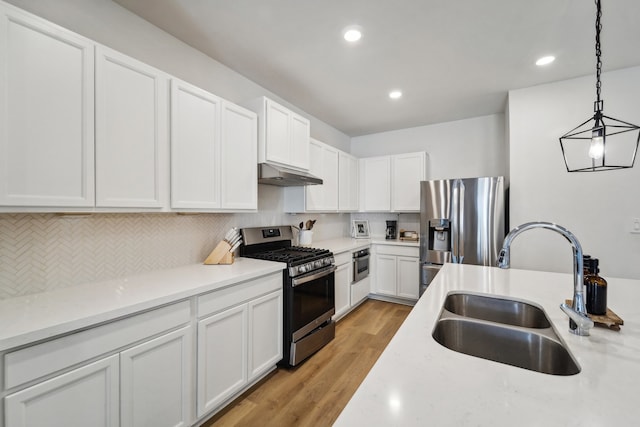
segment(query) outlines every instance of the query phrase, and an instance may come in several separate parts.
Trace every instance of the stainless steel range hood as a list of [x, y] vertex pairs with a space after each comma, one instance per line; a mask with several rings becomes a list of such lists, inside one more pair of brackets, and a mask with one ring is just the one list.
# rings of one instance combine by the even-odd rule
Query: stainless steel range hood
[[322, 179], [314, 176], [306, 172], [299, 171], [281, 166], [268, 163], [260, 163], [258, 166], [258, 183], [263, 184], [282, 186], [295, 186], [318, 185], [323, 183]]

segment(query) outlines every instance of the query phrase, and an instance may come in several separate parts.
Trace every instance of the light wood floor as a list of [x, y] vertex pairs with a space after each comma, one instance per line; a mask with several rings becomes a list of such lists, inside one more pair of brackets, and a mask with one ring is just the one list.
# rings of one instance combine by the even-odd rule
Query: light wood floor
[[408, 314], [412, 307], [373, 300], [368, 300], [337, 323], [335, 339], [300, 366], [289, 370], [280, 368], [237, 399], [220, 413], [209, 420], [203, 427], [237, 426], [320, 427], [332, 425]]

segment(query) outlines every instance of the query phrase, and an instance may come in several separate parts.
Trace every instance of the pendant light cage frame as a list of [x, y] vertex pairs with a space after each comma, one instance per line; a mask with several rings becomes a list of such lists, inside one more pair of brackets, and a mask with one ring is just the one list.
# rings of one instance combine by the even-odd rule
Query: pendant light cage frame
[[[599, 120], [592, 117], [567, 133], [560, 138], [560, 144], [567, 172], [594, 172], [611, 170], [633, 168], [640, 143], [640, 127], [627, 122], [612, 118], [603, 114]], [[591, 146], [594, 129], [601, 129], [604, 136], [602, 157], [596, 159], [589, 157], [589, 151]]]
[[[596, 33], [596, 42], [595, 46], [596, 58], [596, 100], [594, 104], [594, 115], [559, 138], [564, 161], [568, 172], [594, 172], [630, 168], [634, 166], [635, 160], [640, 142], [640, 127], [636, 125], [604, 115], [603, 110], [603, 101], [601, 97], [601, 74], [602, 70], [600, 33], [602, 28], [601, 21], [602, 12], [601, 7], [601, 0], [595, 0], [597, 12], [595, 25]], [[594, 144], [597, 138], [600, 150], [594, 150]]]

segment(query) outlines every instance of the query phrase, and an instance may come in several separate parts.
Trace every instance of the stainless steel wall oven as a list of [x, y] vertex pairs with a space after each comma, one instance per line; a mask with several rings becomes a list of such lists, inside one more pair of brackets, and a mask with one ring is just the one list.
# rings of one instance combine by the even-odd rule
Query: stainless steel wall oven
[[369, 249], [363, 249], [352, 253], [354, 254], [352, 255], [353, 263], [353, 283], [357, 282], [365, 278], [369, 275], [370, 257]]
[[283, 273], [284, 312], [283, 317], [283, 359], [279, 365], [295, 366], [317, 351], [335, 337], [335, 324], [331, 318], [335, 312], [335, 265], [333, 255], [329, 250], [291, 246], [293, 235], [290, 225], [264, 228], [246, 228], [241, 230], [244, 243], [239, 251], [242, 256], [287, 263], [287, 267]]

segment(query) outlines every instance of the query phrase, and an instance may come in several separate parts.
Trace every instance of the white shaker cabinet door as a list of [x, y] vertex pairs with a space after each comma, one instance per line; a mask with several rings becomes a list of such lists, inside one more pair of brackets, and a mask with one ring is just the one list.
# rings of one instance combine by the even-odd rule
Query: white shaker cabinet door
[[391, 189], [390, 180], [390, 156], [384, 156], [382, 157], [376, 157], [360, 159], [360, 195], [361, 199], [360, 208], [364, 211], [389, 211], [391, 208], [391, 197], [390, 193]]
[[376, 292], [383, 295], [396, 296], [397, 294], [397, 270], [396, 257], [392, 255], [381, 255], [379, 254], [375, 256], [375, 272]]
[[164, 206], [166, 199], [167, 156], [168, 112], [168, 86], [165, 74], [145, 64], [105, 47], [98, 46], [96, 52], [96, 207], [116, 207], [159, 208]]
[[398, 280], [398, 296], [401, 297], [418, 300], [419, 296], [419, 279], [420, 267], [419, 258], [399, 256], [397, 258]]
[[351, 279], [350, 275], [351, 271], [351, 263], [340, 265], [335, 272], [335, 314], [334, 318], [340, 317], [350, 309], [351, 305], [350, 297]]
[[181, 81], [173, 79], [171, 83], [171, 208], [220, 209], [220, 116], [222, 100], [210, 93]]
[[310, 128], [310, 122], [305, 118], [290, 111], [291, 122], [290, 120], [290, 165], [305, 170], [309, 170]]
[[191, 425], [191, 406], [192, 386], [190, 366], [191, 360], [191, 327], [185, 327], [121, 352], [121, 427], [153, 426], [158, 427], [185, 427]]
[[0, 5], [0, 206], [25, 206], [92, 207], [94, 203], [94, 47], [91, 41], [4, 4]]
[[247, 347], [248, 340], [247, 311], [247, 305], [243, 304], [202, 320], [198, 322], [197, 365], [197, 413], [199, 417], [214, 409], [240, 389], [247, 383], [248, 352]]
[[83, 427], [89, 426], [102, 427], [119, 427], [119, 411], [118, 354], [74, 370], [5, 397], [5, 417], [7, 427]]
[[283, 335], [282, 331], [283, 313], [283, 295], [281, 290], [259, 298], [248, 303], [249, 325], [249, 364], [248, 381], [251, 381], [268, 371], [278, 362], [282, 359], [283, 351]]
[[410, 153], [392, 156], [392, 204], [391, 209], [395, 211], [405, 212], [420, 211], [420, 181], [426, 180], [426, 155], [423, 151], [418, 153]]
[[339, 173], [338, 166], [338, 150], [326, 145], [323, 151], [323, 176], [322, 174], [324, 191], [324, 210], [329, 211], [338, 211], [338, 177]]
[[325, 193], [324, 176], [324, 165], [323, 144], [318, 141], [312, 140], [311, 139], [309, 149], [310, 158], [309, 165], [309, 173], [324, 180], [322, 185], [310, 185], [305, 187], [306, 195], [306, 210], [311, 211], [318, 211], [323, 210], [325, 206], [324, 197]]
[[287, 109], [272, 101], [267, 98], [265, 107], [266, 111], [265, 160], [274, 162], [286, 165], [290, 164], [290, 129], [289, 120], [291, 112]]
[[257, 125], [257, 114], [234, 104], [224, 101], [222, 111], [221, 164], [221, 186], [222, 208], [233, 210], [257, 210]]
[[358, 208], [358, 159], [342, 151], [339, 153], [338, 194], [339, 200], [338, 205], [339, 211], [356, 211]]

